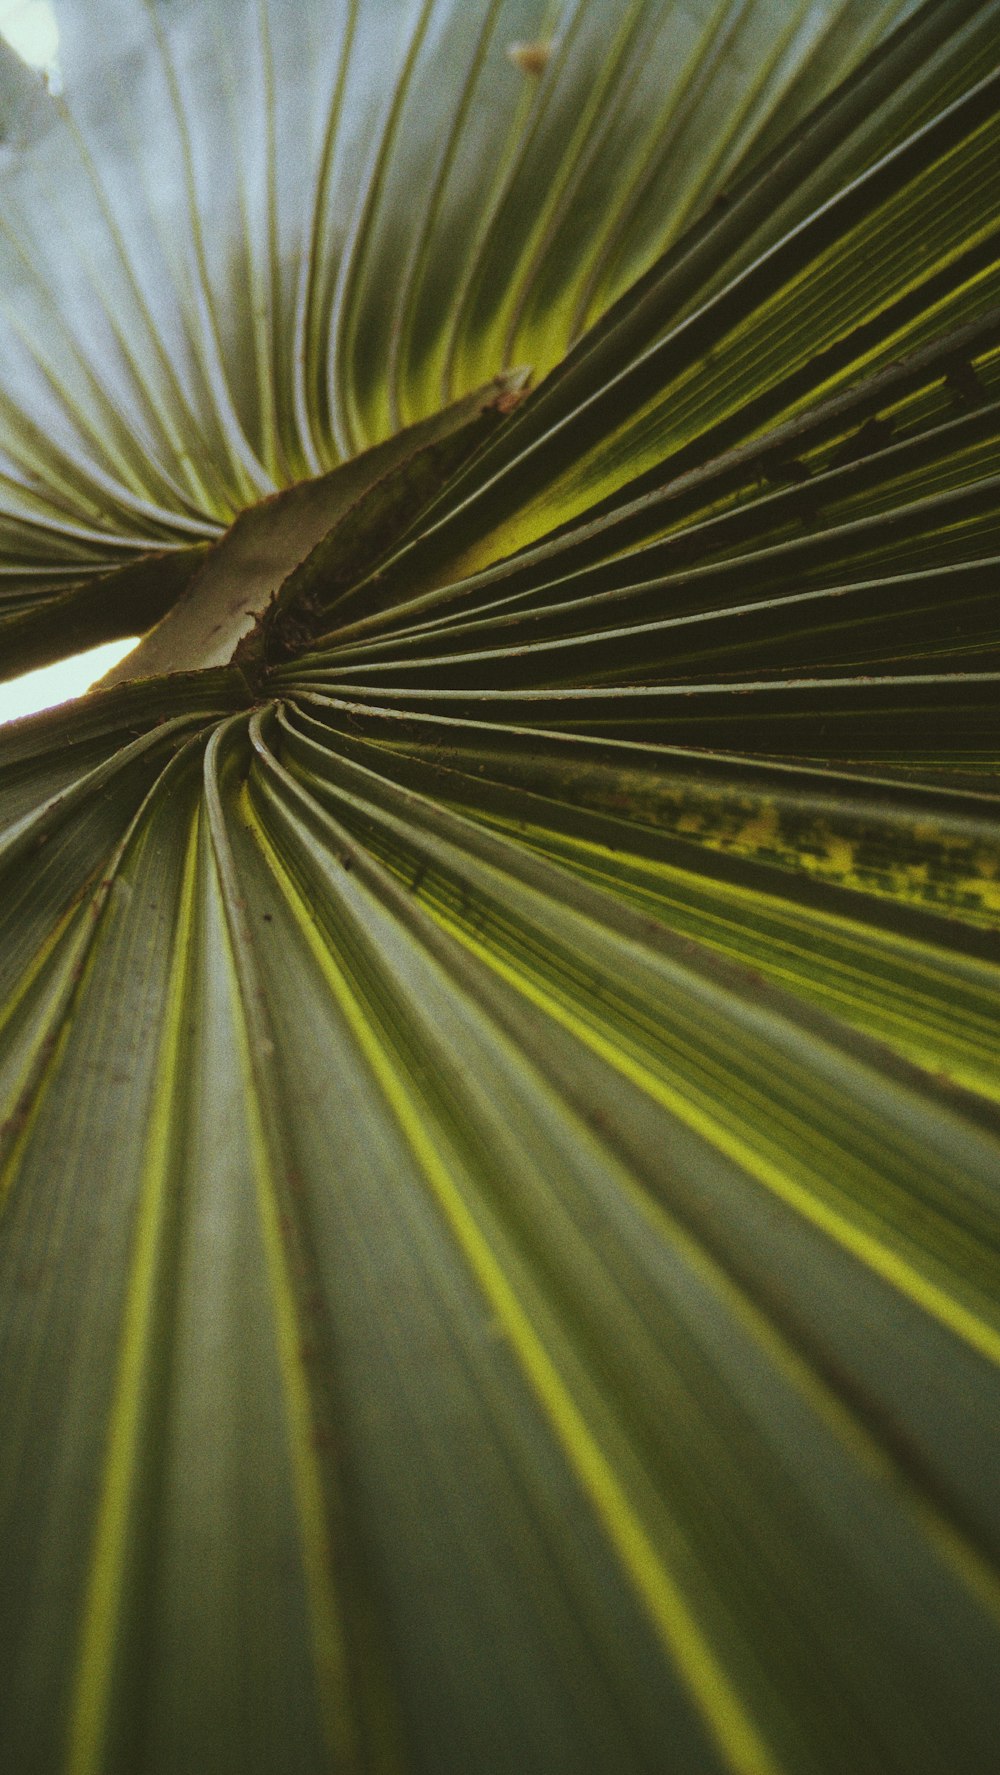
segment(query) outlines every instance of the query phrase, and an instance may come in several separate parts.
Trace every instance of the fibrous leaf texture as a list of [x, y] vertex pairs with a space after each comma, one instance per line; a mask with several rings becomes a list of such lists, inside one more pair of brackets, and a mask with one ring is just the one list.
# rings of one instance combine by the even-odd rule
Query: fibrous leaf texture
[[7, 57], [0, 64], [0, 646], [7, 675], [117, 635], [146, 637], [108, 686], [0, 736], [0, 1517], [0, 1767], [19, 1775], [993, 1775], [1000, 1766], [1000, 1195], [997, 692], [1000, 441], [1000, 7], [966, 0], [220, 0], [64, 0], [58, 93]]

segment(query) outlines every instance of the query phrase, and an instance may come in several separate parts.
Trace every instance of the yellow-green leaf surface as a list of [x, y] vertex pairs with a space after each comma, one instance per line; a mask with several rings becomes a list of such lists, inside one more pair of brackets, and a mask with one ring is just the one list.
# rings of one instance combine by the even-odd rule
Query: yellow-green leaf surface
[[54, 90], [0, 58], [0, 647], [6, 675], [118, 634], [146, 637], [112, 681], [74, 705], [0, 729], [0, 1767], [17, 1775], [990, 1775], [1000, 1767], [1000, 788], [997, 777], [1000, 520], [1000, 9], [994, 0], [862, 5], [850, 0], [303, 0], [64, 0]]

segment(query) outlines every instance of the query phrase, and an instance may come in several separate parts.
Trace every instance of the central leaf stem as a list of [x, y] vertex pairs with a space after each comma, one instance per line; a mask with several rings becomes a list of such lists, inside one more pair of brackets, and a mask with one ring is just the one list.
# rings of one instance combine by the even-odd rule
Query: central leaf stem
[[504, 376], [316, 479], [301, 482], [241, 512], [223, 537], [203, 559], [172, 606], [129, 657], [102, 680], [102, 687], [139, 679], [238, 663], [254, 675], [273, 661], [298, 655], [332, 623], [335, 606], [396, 546], [458, 468], [462, 467], [520, 400], [528, 377], [522, 372]]

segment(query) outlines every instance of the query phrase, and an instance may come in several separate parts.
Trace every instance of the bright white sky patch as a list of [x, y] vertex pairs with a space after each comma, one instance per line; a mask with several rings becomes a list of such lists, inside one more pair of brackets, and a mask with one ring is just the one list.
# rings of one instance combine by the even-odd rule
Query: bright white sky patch
[[[81, 695], [137, 645], [138, 637], [108, 643], [0, 684], [0, 724], [53, 707]], [[60, 84], [58, 62], [59, 31], [50, 0], [0, 0], [0, 33], [28, 65], [46, 74], [50, 87], [57, 91]]]
[[67, 659], [25, 674], [0, 685], [0, 724], [53, 707], [81, 695], [135, 647], [141, 637], [133, 637], [103, 644]]
[[[94, 648], [73, 658], [42, 668], [0, 685], [0, 724], [44, 709], [78, 696], [137, 644], [135, 637]], [[0, 0], [0, 33], [27, 64], [47, 74], [51, 87], [59, 88], [58, 56], [59, 31], [49, 0]]]
[[56, 86], [58, 82], [58, 27], [49, 0], [0, 0], [0, 32], [26, 63], [49, 75], [50, 85]]

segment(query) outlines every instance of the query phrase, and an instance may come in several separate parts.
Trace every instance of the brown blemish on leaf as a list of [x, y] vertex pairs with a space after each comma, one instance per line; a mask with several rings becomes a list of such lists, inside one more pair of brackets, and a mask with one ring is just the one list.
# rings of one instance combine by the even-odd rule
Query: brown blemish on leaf
[[508, 46], [506, 51], [509, 61], [524, 74], [532, 78], [538, 78], [545, 70], [552, 56], [553, 46], [552, 41], [538, 40], [533, 42], [523, 41], [515, 41]]

